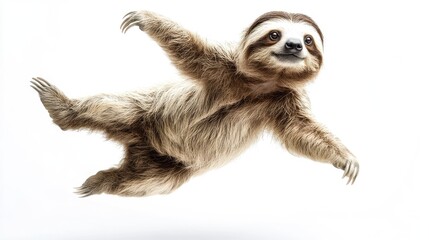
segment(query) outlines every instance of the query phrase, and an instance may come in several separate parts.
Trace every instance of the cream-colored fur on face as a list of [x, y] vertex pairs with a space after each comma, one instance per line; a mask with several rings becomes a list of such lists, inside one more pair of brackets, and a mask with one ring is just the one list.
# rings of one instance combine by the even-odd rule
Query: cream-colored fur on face
[[[241, 49], [246, 49], [253, 43], [259, 40], [263, 36], [267, 35], [271, 30], [278, 30], [282, 35], [282, 40], [272, 46], [263, 49], [254, 57], [262, 59], [270, 64], [275, 65], [279, 68], [286, 67], [299, 71], [310, 65], [315, 72], [317, 69], [317, 63], [315, 57], [310, 54], [306, 47], [300, 53], [301, 57], [305, 58], [305, 61], [303, 61], [298, 64], [278, 61], [271, 53], [274, 52], [281, 52], [285, 45], [287, 39], [290, 38], [303, 39], [307, 35], [312, 35], [317, 48], [321, 53], [323, 50], [323, 46], [322, 41], [316, 30], [308, 24], [303, 22], [294, 22], [290, 20], [282, 19], [273, 19], [263, 23], [254, 30], [242, 43]], [[240, 62], [245, 62], [246, 55], [245, 57], [242, 51], [239, 58]]]
[[[125, 155], [118, 167], [101, 171], [85, 180], [78, 192], [84, 196], [105, 193], [127, 196], [145, 196], [171, 192], [194, 175], [225, 164], [243, 151], [265, 130], [270, 131], [291, 152], [322, 162], [329, 163], [344, 171], [344, 176], [349, 178], [348, 183], [353, 183], [358, 175], [359, 165], [355, 158], [340, 141], [314, 120], [310, 112], [308, 99], [303, 87], [317, 75], [322, 63], [323, 38], [320, 30], [313, 20], [305, 15], [282, 12], [269, 12], [259, 17], [247, 30], [240, 44], [231, 48], [208, 44], [198, 36], [162, 16], [146, 11], [127, 13], [121, 26], [124, 32], [135, 25], [151, 37], [163, 48], [179, 71], [190, 80], [161, 86], [142, 92], [134, 92], [121, 95], [102, 94], [81, 99], [68, 98], [58, 88], [41, 78], [34, 78], [31, 85], [39, 94], [42, 102], [55, 123], [63, 130], [84, 128], [104, 132], [107, 137], [124, 145]], [[313, 45], [306, 45], [301, 53], [302, 61], [285, 62], [273, 57], [272, 51], [281, 51], [288, 37], [301, 38], [311, 34]], [[267, 35], [272, 29], [282, 32], [282, 39], [275, 43], [270, 42]]]

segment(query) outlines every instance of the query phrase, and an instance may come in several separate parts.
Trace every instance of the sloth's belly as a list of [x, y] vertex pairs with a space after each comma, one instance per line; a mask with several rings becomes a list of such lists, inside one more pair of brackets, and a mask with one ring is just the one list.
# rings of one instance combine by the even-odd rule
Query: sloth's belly
[[162, 136], [160, 140], [156, 144], [158, 150], [163, 153], [174, 157], [189, 166], [196, 169], [205, 169], [218, 166], [223, 164], [235, 157], [253, 142], [262, 129], [262, 125], [253, 119], [245, 112], [237, 110], [238, 111], [219, 112], [209, 116], [196, 122], [189, 119], [191, 121], [175, 121], [170, 124], [165, 125], [158, 130]]
[[182, 148], [184, 158], [180, 160], [202, 168], [219, 166], [227, 162], [238, 155], [254, 141], [260, 131], [249, 121], [243, 118], [241, 119], [231, 119], [218, 122], [203, 122], [189, 129], [187, 135], [183, 137], [184, 141], [184, 145]]
[[146, 131], [152, 131], [157, 138], [151, 139], [154, 147], [162, 154], [170, 155], [192, 168], [203, 169], [220, 165], [231, 159], [244, 150], [253, 141], [263, 128], [263, 124], [260, 117], [255, 115], [256, 105], [254, 102], [250, 103], [243, 100], [225, 102], [225, 98], [214, 99], [195, 86], [187, 84], [179, 86], [182, 88], [175, 87], [167, 88], [160, 93], [154, 103], [154, 111], [158, 113], [158, 118], [153, 120], [155, 129], [149, 129]]

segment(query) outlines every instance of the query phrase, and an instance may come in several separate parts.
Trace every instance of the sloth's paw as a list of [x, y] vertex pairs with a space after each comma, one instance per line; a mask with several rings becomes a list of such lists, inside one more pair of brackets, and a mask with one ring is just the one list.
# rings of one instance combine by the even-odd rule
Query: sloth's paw
[[350, 157], [342, 163], [334, 164], [334, 166], [343, 170], [344, 170], [343, 178], [347, 177], [348, 179], [347, 184], [353, 184], [355, 181], [359, 173], [359, 164], [357, 160], [353, 157]]
[[38, 77], [33, 79], [31, 87], [36, 90], [39, 94], [40, 99], [46, 109], [48, 110], [49, 114], [53, 120], [60, 128], [65, 129], [67, 128], [70, 118], [72, 114], [72, 101], [65, 96], [59, 89], [42, 78]]
[[76, 189], [76, 193], [82, 197], [86, 197], [95, 194], [100, 194], [109, 187], [110, 184], [114, 184], [114, 181], [109, 181], [112, 180], [105, 177], [108, 175], [106, 171], [99, 171], [98, 173], [88, 178], [82, 185], [82, 186]]
[[137, 26], [143, 31], [144, 31], [144, 25], [146, 17], [148, 12], [146, 11], [133, 11], [131, 12], [130, 12], [124, 16], [123, 21], [120, 27], [122, 32], [125, 33], [132, 27]]

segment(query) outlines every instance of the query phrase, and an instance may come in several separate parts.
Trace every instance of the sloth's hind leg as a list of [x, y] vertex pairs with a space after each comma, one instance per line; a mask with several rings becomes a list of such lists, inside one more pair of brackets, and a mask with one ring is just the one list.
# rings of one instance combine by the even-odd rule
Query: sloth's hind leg
[[98, 173], [88, 178], [78, 190], [78, 194], [86, 196], [103, 193], [120, 195], [125, 196], [145, 196], [157, 194], [164, 194], [169, 193], [180, 186], [189, 179], [192, 173], [186, 166], [172, 157], [159, 154], [154, 149], [147, 145], [139, 143], [128, 146], [126, 156], [120, 167], [98, 172]]
[[39, 94], [41, 100], [54, 122], [63, 130], [86, 128], [86, 129], [104, 131], [109, 137], [120, 141], [127, 137], [132, 132], [133, 124], [138, 123], [141, 118], [144, 117], [144, 107], [148, 105], [143, 101], [147, 100], [144, 95], [135, 94], [115, 95], [110, 95], [102, 94], [81, 99], [69, 99], [56, 87], [45, 80], [41, 78], [33, 78], [32, 86]]
[[57, 125], [63, 130], [67, 128], [69, 121], [75, 116], [73, 109], [74, 102], [70, 99], [65, 96], [59, 89], [45, 80], [41, 78], [33, 78], [31, 87], [36, 90], [39, 94], [40, 99], [44, 106], [47, 110], [50, 116]]
[[108, 170], [100, 171], [96, 174], [90, 177], [83, 183], [81, 187], [77, 188], [77, 193], [81, 195], [82, 197], [86, 197], [95, 194], [99, 194], [105, 192], [112, 192], [117, 190], [122, 179], [126, 172], [119, 170], [121, 169], [113, 168]]

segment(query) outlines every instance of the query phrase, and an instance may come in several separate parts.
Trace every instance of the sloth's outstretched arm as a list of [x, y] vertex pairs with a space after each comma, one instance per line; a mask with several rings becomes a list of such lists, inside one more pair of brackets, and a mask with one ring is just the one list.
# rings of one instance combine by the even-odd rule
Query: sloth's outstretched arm
[[299, 115], [297, 116], [291, 116], [287, 119], [278, 120], [275, 124], [274, 128], [274, 132], [277, 136], [285, 145], [288, 150], [299, 155], [301, 155], [317, 161], [330, 163], [340, 169], [344, 170], [344, 174], [343, 177], [348, 177], [348, 183], [354, 183], [359, 171], [359, 165], [356, 159], [344, 145], [322, 126], [314, 121], [311, 117], [304, 115]]
[[231, 79], [235, 73], [235, 64], [231, 53], [222, 47], [209, 44], [198, 36], [180, 26], [174, 22], [152, 12], [146, 11], [129, 12], [124, 18], [121, 28], [124, 33], [133, 26], [137, 26], [155, 40], [167, 53], [173, 63], [183, 74], [192, 78], [192, 79], [206, 83], [212, 81], [218, 81], [222, 79]]

